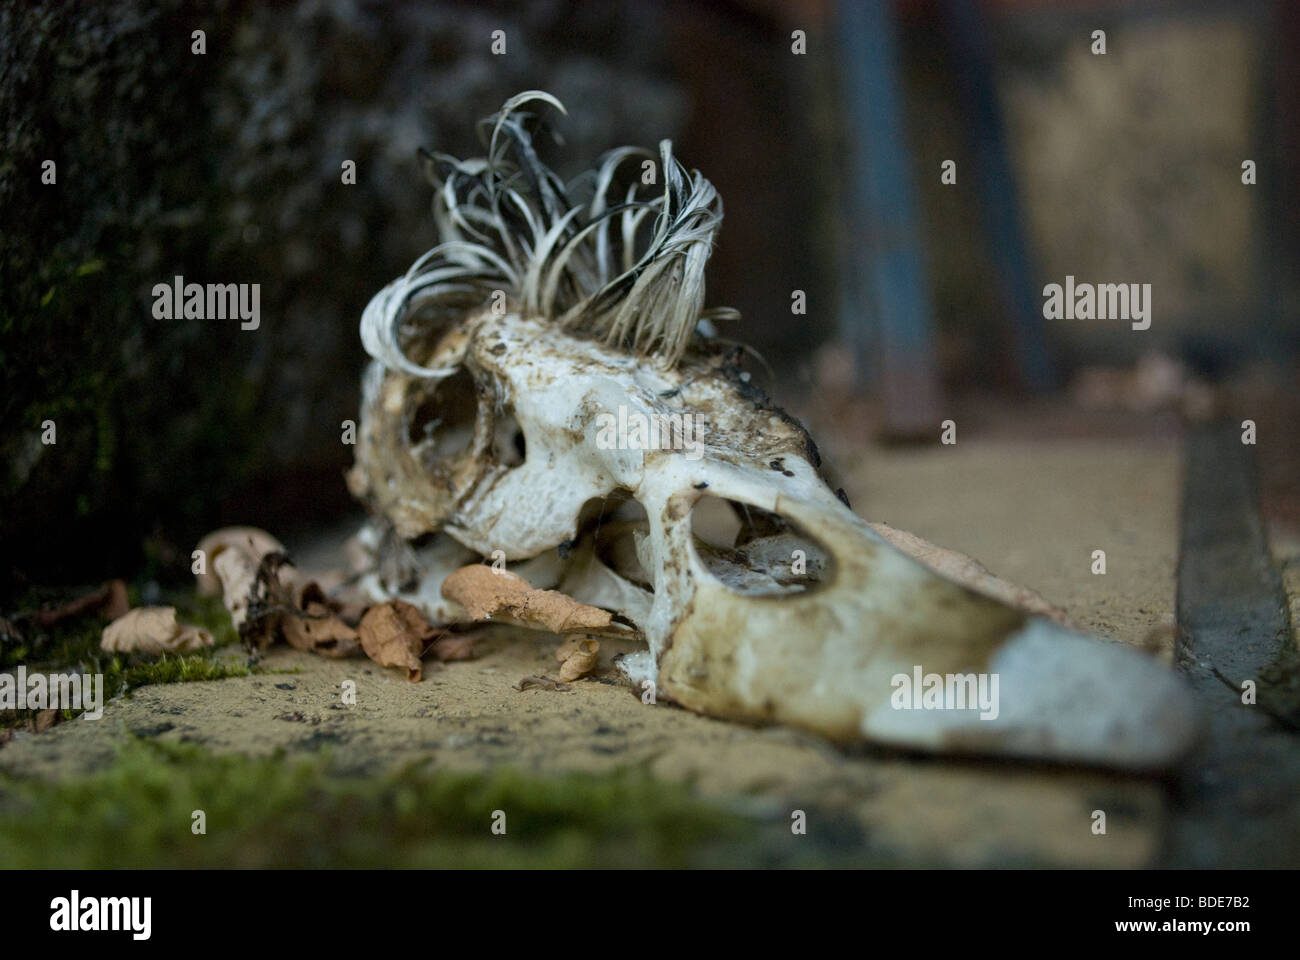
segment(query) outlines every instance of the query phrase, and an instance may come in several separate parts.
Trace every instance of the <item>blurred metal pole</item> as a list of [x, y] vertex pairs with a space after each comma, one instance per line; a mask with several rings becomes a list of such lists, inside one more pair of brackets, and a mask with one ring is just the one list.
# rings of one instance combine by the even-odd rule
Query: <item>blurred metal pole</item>
[[[896, 436], [937, 436], [941, 419], [930, 302], [912, 173], [905, 136], [893, 0], [839, 0], [835, 30], [840, 40], [848, 179], [847, 246], [843, 259], [845, 298], [840, 331], [853, 350], [860, 370], [875, 360], [884, 404], [886, 432]], [[875, 357], [868, 359], [874, 339]]]
[[1021, 386], [1037, 393], [1055, 388], [1057, 379], [1044, 334], [1041, 306], [1020, 222], [1018, 191], [1007, 148], [1005, 129], [993, 79], [992, 56], [988, 22], [981, 3], [970, 0], [940, 0], [952, 55], [952, 66], [971, 151], [985, 234], [989, 240], [999, 297], [1010, 326], [1007, 336], [1015, 358], [1015, 372]]

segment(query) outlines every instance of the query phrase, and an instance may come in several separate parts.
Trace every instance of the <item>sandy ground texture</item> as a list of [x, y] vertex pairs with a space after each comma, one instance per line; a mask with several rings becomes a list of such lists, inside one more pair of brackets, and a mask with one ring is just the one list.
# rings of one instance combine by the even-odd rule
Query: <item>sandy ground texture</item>
[[[525, 675], [555, 672], [558, 637], [496, 627], [483, 633], [477, 660], [427, 666], [419, 684], [365, 660], [333, 661], [279, 647], [263, 661], [274, 672], [213, 682], [149, 686], [108, 705], [101, 720], [65, 722], [42, 734], [20, 734], [0, 752], [0, 769], [63, 776], [107, 763], [124, 733], [200, 743], [217, 752], [328, 751], [344, 769], [366, 772], [418, 760], [439, 768], [473, 770], [509, 765], [534, 773], [643, 765], [662, 778], [691, 780], [706, 797], [744, 797], [772, 812], [807, 810], [809, 836], [849, 854], [850, 862], [964, 866], [1069, 865], [1134, 868], [1159, 862], [1169, 814], [1167, 786], [1156, 780], [1038, 765], [915, 757], [863, 747], [845, 751], [790, 728], [757, 729], [697, 716], [667, 704], [648, 705], [616, 679], [609, 660], [621, 647], [605, 641], [596, 673], [565, 692], [512, 688]], [[838, 463], [848, 492], [857, 511], [969, 554], [999, 575], [1024, 583], [1063, 607], [1077, 623], [1118, 641], [1167, 651], [1172, 633], [1180, 474], [1179, 446], [1170, 441], [964, 442], [949, 448], [871, 450]], [[339, 692], [345, 679], [356, 683], [356, 705], [343, 705]], [[1106, 550], [1107, 573], [1092, 574], [1092, 552]], [[1095, 810], [1107, 812], [1106, 835], [1091, 832]]]

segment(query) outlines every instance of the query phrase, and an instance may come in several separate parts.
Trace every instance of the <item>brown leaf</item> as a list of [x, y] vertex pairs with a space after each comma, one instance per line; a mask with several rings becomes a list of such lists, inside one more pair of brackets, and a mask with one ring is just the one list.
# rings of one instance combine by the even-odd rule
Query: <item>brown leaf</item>
[[348, 625], [321, 602], [309, 602], [302, 615], [284, 614], [280, 623], [286, 641], [296, 649], [313, 652], [332, 658], [345, 658], [353, 655], [362, 648], [358, 632]]
[[119, 579], [113, 579], [107, 585], [108, 595], [99, 612], [103, 616], [111, 620], [115, 620], [126, 614], [130, 609], [130, 605], [125, 582]]
[[110, 652], [156, 654], [193, 651], [213, 643], [212, 635], [202, 628], [177, 623], [175, 607], [141, 607], [129, 611], [104, 628], [101, 639], [101, 648]]
[[37, 625], [48, 629], [63, 620], [93, 613], [98, 613], [110, 619], [116, 619], [130, 610], [125, 583], [120, 578], [106, 582], [98, 589], [58, 606], [43, 609], [37, 612], [33, 618]]
[[294, 648], [334, 658], [350, 657], [361, 651], [360, 636], [340, 613], [344, 605], [328, 597], [316, 581], [296, 569], [282, 552], [270, 552], [254, 563], [247, 551], [240, 549], [225, 549], [218, 554], [213, 564], [214, 571], [223, 588], [223, 600], [248, 649], [264, 648], [282, 637]]
[[556, 633], [579, 632], [609, 628], [613, 616], [607, 611], [581, 603], [557, 591], [535, 589], [523, 578], [512, 572], [482, 564], [472, 564], [455, 571], [445, 579], [442, 588], [442, 597], [462, 604], [472, 620], [490, 620], [499, 615], [523, 625], [542, 628]]
[[[300, 614], [298, 573], [284, 553], [274, 552], [265, 555], [258, 563], [242, 605], [243, 619], [238, 624], [239, 634], [246, 648], [251, 651], [268, 646], [283, 635], [282, 622], [286, 617]], [[223, 585], [227, 591], [226, 602], [232, 613], [232, 621], [238, 622], [237, 612], [242, 608], [238, 598], [230, 596], [230, 592], [244, 582], [246, 559], [241, 557], [236, 562], [240, 565], [237, 576], [227, 583], [223, 577]], [[224, 572], [228, 568], [223, 564], [235, 555], [228, 552], [218, 558], [218, 568]]]
[[599, 648], [599, 641], [590, 637], [576, 637], [568, 639], [556, 650], [556, 658], [562, 661], [559, 676], [561, 681], [574, 681], [588, 673], [595, 667]]
[[381, 665], [404, 667], [411, 682], [422, 680], [422, 666], [420, 658], [427, 642], [440, 632], [428, 623], [414, 606], [403, 601], [394, 600], [371, 608], [362, 618], [359, 628], [361, 644], [367, 656]]
[[328, 593], [320, 580], [321, 574], [310, 575], [293, 570], [293, 588], [295, 592], [297, 606], [305, 610], [313, 602], [322, 604], [346, 623], [357, 624], [371, 604], [366, 599], [359, 589], [354, 586], [338, 586]]

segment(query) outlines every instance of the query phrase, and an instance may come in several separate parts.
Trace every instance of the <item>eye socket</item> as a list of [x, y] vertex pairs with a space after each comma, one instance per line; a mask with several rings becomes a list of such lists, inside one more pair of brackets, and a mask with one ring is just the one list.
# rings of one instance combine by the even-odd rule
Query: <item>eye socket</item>
[[808, 592], [832, 581], [834, 573], [833, 555], [828, 549], [789, 518], [753, 505], [706, 494], [697, 500], [691, 511], [692, 548], [701, 565], [714, 577], [731, 590], [744, 595], [777, 597]]
[[594, 530], [595, 552], [601, 562], [627, 580], [653, 593], [653, 577], [643, 566], [638, 555], [636, 543], [637, 537], [649, 533], [649, 524], [645, 508], [627, 493], [621, 490], [604, 499], [601, 513]]
[[695, 538], [711, 548], [729, 549], [734, 547], [744, 528], [742, 515], [738, 509], [744, 505], [719, 497], [706, 495], [699, 498], [692, 510], [691, 516], [692, 532]]
[[527, 453], [526, 438], [512, 410], [507, 408], [497, 417], [494, 432], [492, 450], [494, 457], [499, 464], [508, 467], [517, 467], [525, 461]]
[[624, 579], [648, 591], [653, 592], [653, 579], [640, 562], [636, 545], [637, 537], [649, 532], [649, 523], [645, 509], [626, 489], [617, 488], [606, 495], [591, 498], [584, 502], [575, 521], [576, 535], [561, 547], [562, 556], [582, 543], [590, 543], [598, 560]]
[[441, 380], [429, 391], [411, 389], [406, 398], [406, 422], [409, 441], [425, 462], [447, 459], [465, 453], [473, 444], [477, 414], [477, 393], [472, 375], [462, 367], [453, 374]]

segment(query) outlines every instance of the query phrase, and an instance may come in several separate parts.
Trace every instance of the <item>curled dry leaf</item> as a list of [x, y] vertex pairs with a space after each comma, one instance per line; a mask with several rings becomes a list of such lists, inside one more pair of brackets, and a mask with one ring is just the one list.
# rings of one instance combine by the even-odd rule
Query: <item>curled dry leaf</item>
[[1065, 610], [1050, 603], [1034, 590], [1008, 581], [993, 574], [976, 560], [957, 551], [940, 547], [912, 533], [895, 528], [883, 523], [869, 523], [870, 527], [886, 541], [939, 574], [980, 594], [1000, 601], [1028, 613], [1042, 616], [1062, 624], [1068, 624]]
[[247, 559], [249, 568], [255, 571], [263, 556], [269, 553], [285, 551], [283, 545], [274, 537], [260, 528], [244, 526], [220, 528], [205, 536], [199, 543], [196, 549], [203, 552], [206, 558], [206, 566], [204, 572], [196, 574], [196, 589], [199, 596], [214, 596], [223, 591], [225, 581], [217, 570], [216, 561], [222, 555], [228, 552], [234, 552]]
[[285, 568], [293, 572], [294, 579], [293, 587], [296, 606], [306, 612], [314, 603], [323, 607], [346, 624], [357, 624], [370, 605], [355, 587], [342, 585], [327, 593], [318, 575], [299, 573], [293, 568]]
[[309, 602], [301, 615], [284, 614], [280, 622], [282, 630], [287, 642], [296, 649], [314, 652], [331, 658], [345, 658], [354, 655], [361, 647], [359, 634], [322, 602]]
[[522, 625], [542, 628], [556, 633], [579, 632], [609, 628], [612, 622], [612, 614], [597, 607], [587, 605], [556, 591], [533, 588], [525, 579], [512, 572], [482, 564], [474, 564], [458, 569], [446, 578], [441, 589], [443, 597], [461, 604], [472, 620], [489, 620], [500, 615]]
[[247, 619], [240, 629], [241, 638], [248, 649], [266, 647], [283, 634], [282, 626], [284, 619], [301, 614], [300, 599], [302, 592], [298, 583], [299, 575], [284, 552], [267, 553], [259, 563], [253, 583], [250, 587], [247, 599], [248, 610]]
[[287, 613], [282, 616], [281, 625], [286, 641], [297, 649], [312, 651], [332, 658], [346, 658], [361, 651], [360, 636], [348, 622], [358, 622], [364, 610], [329, 598], [317, 581], [296, 573], [291, 567], [284, 567], [281, 574], [290, 573], [293, 604], [303, 613], [295, 615]]
[[591, 637], [574, 637], [565, 641], [556, 651], [556, 658], [561, 661], [559, 676], [561, 681], [573, 681], [590, 672], [596, 665], [599, 648], [599, 641]]
[[224, 603], [230, 613], [233, 624], [249, 647], [266, 647], [281, 635], [295, 648], [335, 658], [354, 656], [361, 648], [359, 635], [339, 614], [342, 606], [330, 600], [316, 582], [296, 570], [282, 552], [271, 551], [254, 561], [249, 550], [226, 548], [218, 552], [212, 566], [222, 589]]
[[428, 623], [414, 606], [403, 601], [394, 600], [371, 608], [362, 618], [359, 628], [361, 644], [367, 656], [381, 665], [404, 667], [411, 682], [417, 682], [422, 679], [421, 655], [427, 642], [440, 632]]
[[213, 639], [209, 632], [199, 627], [177, 623], [175, 607], [142, 607], [131, 610], [108, 625], [102, 633], [101, 646], [105, 651], [121, 653], [133, 652], [149, 654], [188, 652], [212, 645]]

